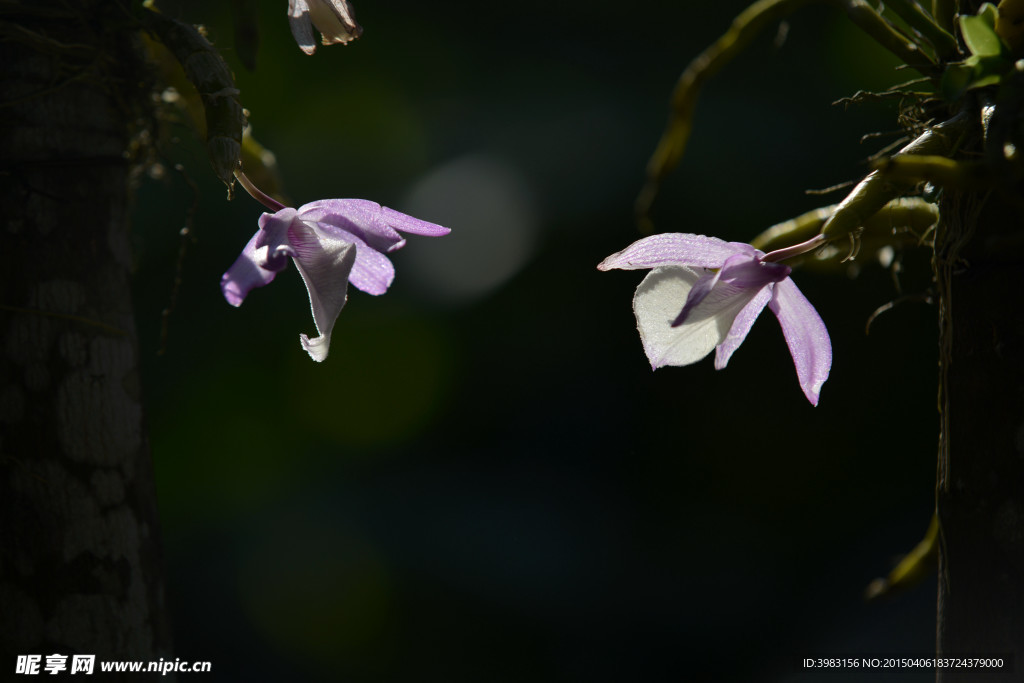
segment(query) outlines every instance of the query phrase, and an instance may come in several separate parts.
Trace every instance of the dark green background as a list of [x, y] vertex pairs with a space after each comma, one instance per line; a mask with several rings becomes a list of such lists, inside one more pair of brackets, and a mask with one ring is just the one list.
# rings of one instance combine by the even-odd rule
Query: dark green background
[[[870, 312], [897, 296], [889, 274], [863, 255], [859, 274], [799, 272], [793, 278], [820, 312], [831, 333], [835, 360], [817, 409], [802, 396], [778, 323], [767, 312], [723, 372], [711, 362], [650, 372], [629, 306], [641, 272], [597, 272], [596, 263], [638, 238], [631, 207], [667, 113], [669, 93], [684, 65], [723, 31], [743, 3], [516, 3], [356, 2], [363, 38], [305, 57], [290, 37], [283, 0], [258, 3], [262, 44], [254, 73], [236, 59], [228, 3], [160, 3], [170, 15], [201, 23], [233, 68], [257, 138], [274, 151], [294, 205], [329, 197], [363, 197], [453, 228], [448, 238], [417, 238], [392, 256], [398, 276], [386, 297], [351, 290], [325, 364], [314, 364], [299, 347], [298, 333], [315, 333], [304, 288], [293, 267], [234, 310], [220, 296], [218, 280], [252, 234], [262, 208], [243, 194], [229, 204], [189, 129], [168, 121], [161, 150], [167, 164], [182, 163], [201, 191], [164, 355], [159, 355], [161, 310], [168, 305], [192, 191], [175, 171], [139, 186], [133, 223], [138, 259], [136, 295], [177, 657], [214, 663], [209, 680], [412, 681], [864, 680], [798, 669], [798, 659], [826, 654], [928, 653], [934, 645], [934, 580], [882, 604], [864, 604], [861, 591], [921, 538], [932, 510], [937, 435], [935, 308], [908, 302], [863, 331]], [[834, 99], [912, 78], [831, 8], [808, 7], [793, 17], [781, 48], [766, 34], [705, 88], [690, 148], [654, 208], [655, 228], [747, 241], [767, 226], [842, 197], [804, 194], [864, 174], [864, 158], [894, 137], [859, 144], [864, 132], [897, 132], [895, 102], [843, 109]], [[927, 254], [908, 255], [905, 293], [920, 294], [928, 285]], [[885, 680], [932, 680], [927, 670]]]

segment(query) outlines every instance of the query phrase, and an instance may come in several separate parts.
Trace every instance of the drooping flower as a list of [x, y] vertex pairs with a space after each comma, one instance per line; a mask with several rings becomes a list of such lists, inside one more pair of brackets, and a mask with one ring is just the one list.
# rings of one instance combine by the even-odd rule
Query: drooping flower
[[364, 29], [355, 21], [353, 10], [348, 0], [289, 0], [288, 13], [291, 31], [300, 49], [308, 55], [314, 54], [316, 49], [314, 34], [314, 27], [321, 35], [321, 42], [324, 46], [338, 43], [345, 44], [359, 37]]
[[284, 207], [273, 213], [263, 213], [259, 219], [259, 229], [221, 280], [222, 293], [229, 304], [238, 307], [252, 289], [269, 284], [286, 265], [290, 256], [306, 285], [314, 320], [319, 336], [313, 339], [304, 334], [300, 335], [301, 344], [315, 361], [323, 361], [328, 355], [331, 334], [336, 320], [346, 302], [348, 283], [369, 294], [378, 295], [386, 292], [394, 277], [394, 267], [385, 254], [403, 247], [406, 241], [397, 231], [424, 236], [442, 236], [451, 232], [448, 228], [415, 218], [367, 200], [355, 199], [330, 199], [309, 203], [297, 209]]
[[633, 305], [644, 349], [653, 369], [668, 365], [683, 366], [699, 361], [716, 348], [715, 368], [722, 369], [746, 337], [754, 322], [767, 304], [778, 319], [795, 364], [800, 387], [812, 405], [817, 405], [820, 390], [830, 371], [832, 356], [830, 340], [824, 324], [817, 312], [792, 281], [789, 266], [764, 259], [765, 254], [749, 245], [700, 235], [669, 233], [647, 237], [608, 257], [597, 267], [601, 270], [620, 269], [653, 269], [636, 289]]

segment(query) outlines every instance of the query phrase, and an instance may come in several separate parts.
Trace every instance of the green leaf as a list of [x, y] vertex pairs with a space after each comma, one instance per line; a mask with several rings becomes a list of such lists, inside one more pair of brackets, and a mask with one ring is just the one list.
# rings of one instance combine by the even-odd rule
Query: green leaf
[[986, 86], [999, 84], [1002, 80], [1001, 76], [997, 74], [989, 74], [989, 75], [980, 77], [973, 81], [970, 86], [970, 89], [980, 88]]
[[972, 16], [968, 15], [959, 17], [962, 35], [969, 49], [973, 55], [984, 57], [997, 56], [1001, 54], [1004, 48], [1002, 43], [995, 31], [995, 22], [998, 11], [991, 3], [985, 3], [979, 10], [979, 14]]
[[994, 56], [973, 55], [962, 62], [948, 65], [943, 74], [941, 86], [941, 93], [944, 99], [951, 102], [961, 97], [966, 90], [1000, 84], [1004, 76], [1011, 68], [1013, 63], [1000, 55]]
[[976, 15], [983, 18], [988, 22], [990, 26], [994, 26], [999, 14], [997, 6], [989, 2], [985, 2], [980, 6]]
[[1012, 61], [1000, 55], [994, 56], [973, 56], [966, 61], [974, 66], [974, 75], [972, 87], [979, 87], [982, 85], [981, 81], [985, 81], [984, 85], [1000, 82], [1004, 75], [1010, 71], [1013, 65]]
[[973, 78], [974, 70], [972, 66], [965, 64], [950, 64], [945, 70], [942, 77], [940, 89], [943, 99], [949, 102], [956, 101], [967, 89], [970, 85]]

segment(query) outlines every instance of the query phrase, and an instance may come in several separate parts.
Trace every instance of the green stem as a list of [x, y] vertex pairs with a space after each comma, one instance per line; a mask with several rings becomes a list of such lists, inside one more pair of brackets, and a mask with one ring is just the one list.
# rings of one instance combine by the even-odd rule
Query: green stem
[[825, 244], [826, 240], [824, 235], [819, 234], [806, 241], [789, 247], [773, 251], [765, 255], [761, 260], [765, 262], [776, 262], [795, 257], [817, 249]]
[[240, 168], [236, 168], [234, 172], [235, 177], [246, 191], [255, 199], [275, 213], [287, 207], [279, 202], [263, 192], [253, 184], [251, 180], [242, 172]]
[[980, 189], [990, 184], [992, 180], [990, 170], [987, 164], [983, 162], [956, 161], [942, 155], [899, 155], [878, 161], [876, 168], [887, 181], [905, 184], [915, 184], [921, 182], [927, 182], [946, 188], [955, 188], [961, 190]]
[[[919, 197], [900, 197], [890, 201], [874, 214], [863, 221], [863, 240], [875, 234], [881, 238], [890, 239], [895, 229], [907, 229], [913, 234], [920, 234], [936, 223], [938, 216], [937, 206]], [[820, 232], [821, 228], [835, 211], [838, 205], [831, 205], [812, 210], [792, 219], [772, 226], [761, 233], [750, 242], [752, 246], [766, 252], [778, 249], [795, 242], [808, 240]]]
[[918, 31], [934, 48], [938, 57], [943, 61], [955, 61], [959, 56], [959, 48], [953, 35], [944, 29], [916, 3], [909, 0], [886, 0], [886, 6], [890, 8], [912, 28]]
[[951, 32], [954, 30], [954, 25], [956, 13], [956, 0], [932, 0], [932, 14], [937, 24], [945, 30]]
[[734, 19], [729, 29], [711, 45], [689, 63], [677, 82], [672, 95], [669, 121], [647, 165], [645, 183], [635, 202], [635, 213], [642, 232], [651, 232], [649, 211], [664, 178], [677, 164], [685, 150], [692, 131], [693, 117], [700, 90], [705, 82], [727, 64], [741, 51], [766, 27], [775, 23], [804, 5], [819, 1], [825, 1], [845, 8], [851, 20], [905, 63], [930, 78], [936, 75], [935, 63], [914, 42], [898, 31], [863, 0], [758, 0]]
[[935, 64], [915, 43], [900, 32], [881, 16], [874, 8], [862, 0], [846, 0], [842, 3], [851, 20], [865, 32], [907, 65], [925, 75], [930, 77], [935, 75]]
[[635, 208], [638, 221], [645, 232], [650, 230], [648, 213], [662, 180], [678, 162], [685, 149], [692, 130], [693, 115], [700, 90], [706, 80], [715, 74], [742, 50], [767, 26], [773, 24], [802, 6], [817, 0], [758, 0], [734, 19], [728, 31], [690, 62], [678, 80], [672, 95], [670, 116], [665, 130], [647, 166], [646, 182], [636, 201]]
[[[821, 233], [830, 239], [842, 237], [859, 229], [864, 222], [892, 200], [912, 186], [913, 182], [890, 177], [883, 171], [875, 170], [865, 177], [838, 206], [833, 214], [821, 229]], [[965, 114], [959, 114], [951, 119], [930, 128], [912, 142], [901, 149], [896, 156], [905, 155], [945, 155], [950, 153], [960, 139], [960, 134], [970, 121]]]

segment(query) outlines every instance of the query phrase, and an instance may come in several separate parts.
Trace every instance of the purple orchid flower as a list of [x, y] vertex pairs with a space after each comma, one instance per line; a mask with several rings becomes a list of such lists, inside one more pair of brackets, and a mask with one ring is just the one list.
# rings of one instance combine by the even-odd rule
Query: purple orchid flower
[[601, 270], [620, 269], [653, 269], [638, 286], [634, 298], [634, 312], [646, 354], [654, 369], [668, 365], [680, 366], [692, 364], [716, 349], [715, 368], [722, 369], [746, 337], [754, 322], [767, 304], [778, 319], [795, 364], [800, 387], [812, 405], [817, 405], [821, 388], [828, 376], [832, 359], [831, 344], [826, 328], [818, 313], [790, 279], [791, 268], [771, 259], [794, 255], [788, 249], [768, 256], [749, 245], [700, 235], [669, 233], [647, 237], [608, 257], [597, 267]]
[[314, 27], [321, 35], [321, 44], [328, 45], [339, 43], [346, 44], [362, 35], [363, 28], [354, 20], [354, 12], [348, 0], [289, 0], [288, 13], [291, 31], [300, 49], [307, 55], [314, 55], [316, 48], [314, 36]]
[[426, 236], [442, 236], [451, 232], [448, 228], [415, 218], [367, 200], [355, 199], [330, 199], [309, 203], [298, 209], [283, 207], [272, 214], [264, 212], [259, 219], [259, 229], [245, 247], [241, 255], [222, 277], [221, 290], [229, 304], [238, 307], [252, 289], [269, 284], [279, 272], [287, 266], [287, 256], [293, 260], [307, 288], [315, 324], [320, 336], [310, 340], [306, 334], [300, 334], [301, 344], [315, 361], [323, 361], [328, 355], [331, 334], [336, 320], [346, 302], [348, 282], [368, 294], [379, 295], [385, 293], [394, 278], [394, 266], [385, 254], [401, 248], [406, 242], [397, 231]]

